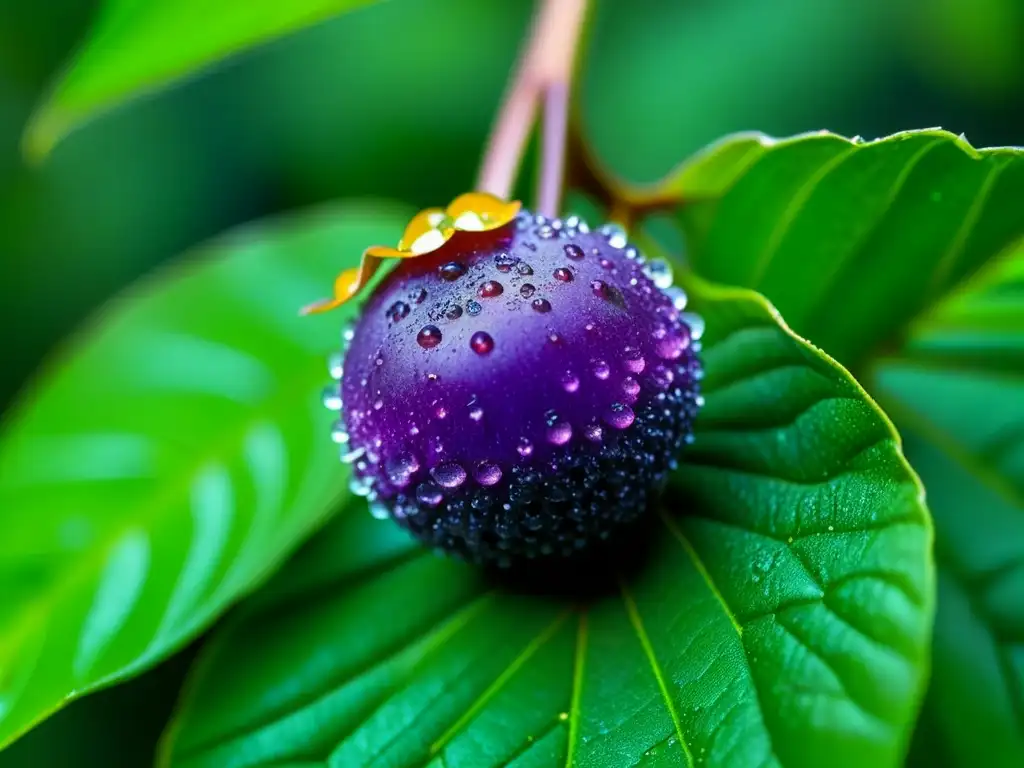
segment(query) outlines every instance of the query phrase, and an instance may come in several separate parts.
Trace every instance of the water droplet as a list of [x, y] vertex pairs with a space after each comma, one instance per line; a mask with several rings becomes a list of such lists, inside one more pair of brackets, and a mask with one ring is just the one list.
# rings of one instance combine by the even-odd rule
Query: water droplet
[[448, 488], [456, 488], [462, 485], [467, 479], [467, 474], [464, 468], [456, 462], [443, 462], [431, 470], [430, 473], [434, 480], [443, 487]]
[[537, 230], [538, 236], [542, 239], [549, 239], [554, 237], [555, 233], [554, 228], [547, 224], [545, 224], [540, 226]]
[[403, 452], [387, 460], [385, 468], [389, 479], [396, 486], [403, 487], [409, 483], [411, 475], [417, 471], [420, 467], [419, 462], [415, 455], [409, 452]]
[[566, 371], [561, 378], [561, 383], [564, 390], [569, 393], [574, 393], [578, 391], [580, 384], [579, 377], [570, 371]]
[[655, 346], [655, 350], [660, 357], [667, 360], [674, 360], [679, 358], [688, 347], [690, 342], [690, 338], [684, 326], [680, 328], [673, 329], [663, 338], [656, 341]]
[[430, 349], [435, 347], [441, 342], [442, 338], [441, 332], [435, 325], [426, 325], [421, 329], [417, 335], [417, 342], [423, 349]]
[[626, 429], [634, 423], [635, 419], [635, 415], [633, 410], [629, 406], [622, 403], [616, 402], [611, 405], [603, 414], [603, 419], [609, 425], [617, 429]]
[[373, 401], [372, 406], [374, 410], [381, 410], [383, 406], [383, 401], [381, 398], [377, 398]]
[[[390, 514], [388, 508], [383, 503], [377, 502], [369, 504], [369, 510], [373, 518], [379, 520], [385, 520], [389, 518]], [[355, 488], [353, 487], [353, 493], [355, 493]], [[367, 489], [367, 493], [362, 495], [367, 495], [369, 491]]]
[[488, 461], [481, 461], [474, 467], [474, 478], [480, 485], [487, 486], [492, 486], [498, 483], [501, 479], [502, 475], [502, 471], [496, 463]]
[[585, 331], [590, 332], [594, 331], [596, 326], [592, 323], [587, 323], [585, 326]]
[[474, 352], [480, 355], [490, 354], [494, 347], [494, 342], [491, 336], [487, 332], [478, 331], [471, 336], [470, 345]]
[[472, 397], [469, 403], [469, 410], [468, 414], [471, 420], [475, 422], [479, 422], [483, 419], [484, 411], [482, 407], [478, 404], [476, 396]]
[[558, 332], [552, 331], [548, 335], [548, 341], [553, 344], [561, 344], [564, 340], [562, 336]]
[[611, 271], [615, 271], [615, 263], [610, 259], [602, 257], [599, 261], [600, 266], [606, 270]]
[[421, 287], [414, 291], [410, 295], [410, 299], [413, 303], [420, 304], [427, 299], [427, 291]]
[[479, 314], [482, 310], [482, 305], [474, 300], [467, 301], [466, 307], [467, 311], [470, 316], [475, 316]]
[[703, 317], [694, 313], [682, 313], [679, 318], [690, 328], [690, 335], [693, 340], [700, 340], [704, 334], [705, 328], [705, 323]]
[[563, 250], [567, 257], [574, 260], [579, 260], [584, 258], [585, 254], [582, 248], [575, 244], [568, 244], [564, 246]]
[[640, 350], [631, 346], [627, 346], [624, 351], [624, 357], [623, 364], [625, 369], [633, 373], [640, 373], [645, 369], [646, 362]]
[[627, 376], [622, 383], [622, 390], [625, 395], [630, 398], [635, 398], [639, 393], [641, 388], [639, 382], [631, 376]]
[[621, 249], [627, 245], [627, 240], [624, 231], [616, 225], [607, 225], [601, 228], [601, 233], [605, 236], [608, 243], [612, 248]]
[[455, 320], [461, 317], [463, 313], [461, 306], [457, 305], [453, 305], [446, 313], [446, 318], [450, 320]]
[[410, 313], [410, 308], [408, 304], [402, 301], [396, 301], [387, 309], [386, 314], [392, 322], [396, 323], [405, 318]]
[[342, 399], [340, 394], [340, 390], [337, 384], [333, 384], [324, 389], [322, 395], [322, 402], [325, 408], [332, 411], [340, 411], [342, 407]]
[[522, 437], [519, 441], [517, 448], [518, 453], [525, 458], [531, 456], [533, 452], [533, 444], [529, 439]]
[[500, 253], [495, 256], [495, 265], [499, 272], [508, 273], [518, 260], [517, 258], [507, 253]]
[[559, 267], [554, 270], [554, 278], [562, 282], [571, 282], [573, 279], [573, 273], [568, 267]]
[[651, 381], [658, 390], [667, 390], [671, 385], [674, 379], [674, 375], [673, 371], [663, 365], [659, 364], [654, 367], [651, 372]]
[[593, 422], [584, 427], [584, 437], [591, 442], [601, 442], [603, 438], [603, 428], [595, 422]]
[[408, 432], [410, 436], [414, 436], [414, 437], [418, 435], [420, 431], [418, 426], [414, 423], [410, 424]]
[[339, 419], [332, 427], [331, 434], [331, 438], [336, 444], [344, 445], [349, 442], [350, 438], [343, 421]]
[[520, 294], [524, 299], [528, 299], [534, 294], [535, 290], [535, 286], [528, 283], [524, 283], [520, 288]]
[[379, 356], [375, 358], [374, 363], [376, 367], [380, 367], [383, 366], [384, 362], [383, 357]]
[[350, 342], [354, 339], [355, 333], [354, 327], [352, 325], [348, 325], [343, 328], [342, 333], [342, 339], [346, 344]]
[[532, 275], [533, 271], [532, 267], [528, 264], [524, 262], [520, 262], [516, 267], [517, 271], [520, 275], [527, 276]]
[[340, 457], [342, 462], [347, 464], [351, 464], [362, 458], [366, 451], [364, 447], [359, 447], [347, 451], [343, 451]]
[[531, 305], [532, 309], [541, 313], [546, 313], [550, 311], [552, 307], [549, 301], [545, 299], [539, 298], [532, 300]]
[[592, 371], [595, 377], [601, 380], [607, 380], [610, 374], [610, 368], [606, 361], [600, 360], [594, 360], [592, 363]]
[[595, 280], [591, 282], [591, 287], [594, 294], [600, 298], [609, 299], [611, 295], [609, 286], [603, 280]]
[[435, 416], [439, 419], [445, 419], [448, 414], [447, 408], [442, 404], [438, 404], [435, 409]]
[[491, 298], [499, 296], [503, 293], [503, 287], [501, 283], [497, 281], [490, 280], [483, 283], [478, 290], [478, 295], [483, 298]]
[[673, 274], [671, 267], [665, 261], [659, 260], [654, 260], [649, 263], [646, 268], [647, 273], [658, 289], [665, 290], [672, 286]]
[[437, 507], [443, 500], [443, 494], [440, 488], [436, 484], [429, 482], [425, 482], [418, 485], [416, 491], [416, 497], [418, 502], [430, 507]]
[[436, 382], [440, 380], [440, 376], [436, 373], [427, 372], [426, 379], [430, 382]]
[[564, 445], [569, 442], [572, 436], [572, 427], [567, 421], [556, 421], [548, 425], [546, 432], [547, 440], [551, 443], [559, 446]]
[[331, 378], [335, 380], [341, 380], [343, 373], [343, 358], [341, 354], [336, 352], [331, 354], [328, 359], [328, 371]]
[[450, 281], [456, 280], [465, 274], [467, 268], [459, 262], [449, 262], [437, 268], [439, 275], [443, 280]]
[[665, 294], [672, 300], [674, 308], [678, 311], [682, 311], [687, 306], [687, 297], [683, 289], [678, 286], [670, 286], [665, 289]]

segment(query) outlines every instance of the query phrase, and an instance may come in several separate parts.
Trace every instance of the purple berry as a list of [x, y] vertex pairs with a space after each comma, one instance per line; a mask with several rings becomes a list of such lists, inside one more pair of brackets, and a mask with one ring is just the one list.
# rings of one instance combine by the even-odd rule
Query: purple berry
[[691, 430], [698, 404], [699, 348], [681, 311], [684, 299], [660, 263], [648, 265], [617, 228], [592, 233], [577, 219], [551, 220], [523, 211], [514, 223], [487, 232], [465, 232], [431, 253], [401, 261], [369, 297], [358, 324], [348, 334], [340, 392], [344, 415], [336, 430], [345, 460], [354, 463], [353, 489], [369, 498], [376, 513], [392, 517], [422, 540], [478, 562], [505, 564], [524, 558], [572, 555], [639, 517], [663, 484]]

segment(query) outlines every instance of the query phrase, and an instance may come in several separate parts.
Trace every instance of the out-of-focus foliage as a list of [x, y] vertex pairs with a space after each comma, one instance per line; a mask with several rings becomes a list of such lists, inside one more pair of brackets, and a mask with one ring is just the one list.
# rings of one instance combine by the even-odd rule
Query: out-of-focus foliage
[[[154, 98], [139, 100], [93, 122], [63, 142], [40, 168], [27, 168], [18, 151], [27, 120], [74, 51], [99, 3], [92, 0], [0, 1], [0, 324], [5, 329], [0, 401], [2, 409], [58, 338], [128, 282], [196, 242], [245, 220], [340, 196], [384, 195], [423, 206], [447, 200], [467, 186], [528, 19], [529, 2], [480, 3], [475, 0], [390, 0], [254, 50]], [[726, 132], [756, 128], [782, 135], [820, 128], [872, 137], [915, 126], [936, 125], [967, 133], [976, 146], [1021, 143], [1024, 130], [1020, 4], [1015, 0], [913, 0], [823, 3], [806, 0], [645, 0], [633, 4], [599, 0], [581, 88], [583, 122], [604, 161], [636, 181], [654, 178], [684, 156]], [[932, 700], [959, 701], [955, 678], [947, 678]], [[995, 743], [976, 732], [948, 754], [968, 754], [973, 743]], [[961, 627], [955, 608], [938, 619]], [[122, 727], [98, 718], [96, 729]], [[70, 711], [89, 712], [90, 699]]]

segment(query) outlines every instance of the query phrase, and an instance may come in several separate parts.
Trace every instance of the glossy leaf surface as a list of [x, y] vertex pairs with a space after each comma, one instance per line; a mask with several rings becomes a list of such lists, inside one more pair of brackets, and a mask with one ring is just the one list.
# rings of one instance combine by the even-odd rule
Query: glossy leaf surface
[[298, 317], [298, 307], [326, 292], [337, 268], [356, 263], [365, 244], [395, 240], [405, 216], [363, 205], [311, 214], [302, 221], [247, 229], [203, 249], [175, 269], [161, 273], [117, 301], [64, 350], [16, 408], [0, 437], [0, 505], [4, 522], [0, 556], [0, 745], [69, 699], [153, 664], [212, 622], [227, 606], [265, 577], [341, 501], [346, 477], [329, 438], [330, 418], [319, 399], [328, 378], [325, 357], [340, 342], [337, 323]]
[[389, 522], [375, 521], [356, 503], [317, 538], [215, 639], [199, 664], [163, 751], [165, 766], [331, 765], [457, 766], [898, 765], [924, 680], [931, 607], [930, 529], [917, 482], [903, 460], [890, 425], [844, 370], [788, 332], [764, 301], [752, 293], [697, 286], [694, 306], [705, 315], [706, 408], [699, 420], [698, 439], [674, 479], [636, 569], [607, 565], [607, 588], [587, 599], [519, 593], [507, 584], [488, 583], [476, 570], [418, 549]]
[[923, 765], [1019, 765], [1024, 759], [1024, 582], [1020, 581], [1024, 559], [1024, 285], [1024, 253], [1018, 244], [1024, 235], [1020, 204], [1024, 196], [1024, 150], [1013, 148], [974, 150], [961, 138], [935, 130], [904, 133], [870, 143], [852, 142], [827, 133], [777, 140], [747, 135], [717, 145], [635, 199], [687, 200], [687, 176], [701, 179], [694, 192], [707, 192], [710, 179], [722, 182], [717, 191], [694, 203], [676, 205], [674, 215], [688, 232], [689, 261], [703, 275], [760, 289], [777, 304], [797, 331], [847, 362], [908, 437], [910, 458], [922, 475], [935, 516], [940, 595], [936, 632], [934, 681], [913, 758]]

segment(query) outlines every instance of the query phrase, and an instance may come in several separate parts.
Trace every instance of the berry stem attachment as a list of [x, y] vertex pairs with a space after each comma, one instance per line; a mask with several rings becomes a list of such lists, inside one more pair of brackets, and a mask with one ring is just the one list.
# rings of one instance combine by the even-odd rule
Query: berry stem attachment
[[476, 188], [505, 199], [510, 198], [526, 146], [535, 123], [539, 105], [544, 101], [544, 135], [542, 164], [538, 193], [538, 212], [551, 216], [556, 215], [562, 192], [568, 106], [576, 52], [589, 0], [542, 0], [534, 18], [527, 45], [520, 58], [515, 75], [505, 95], [486, 148]]

